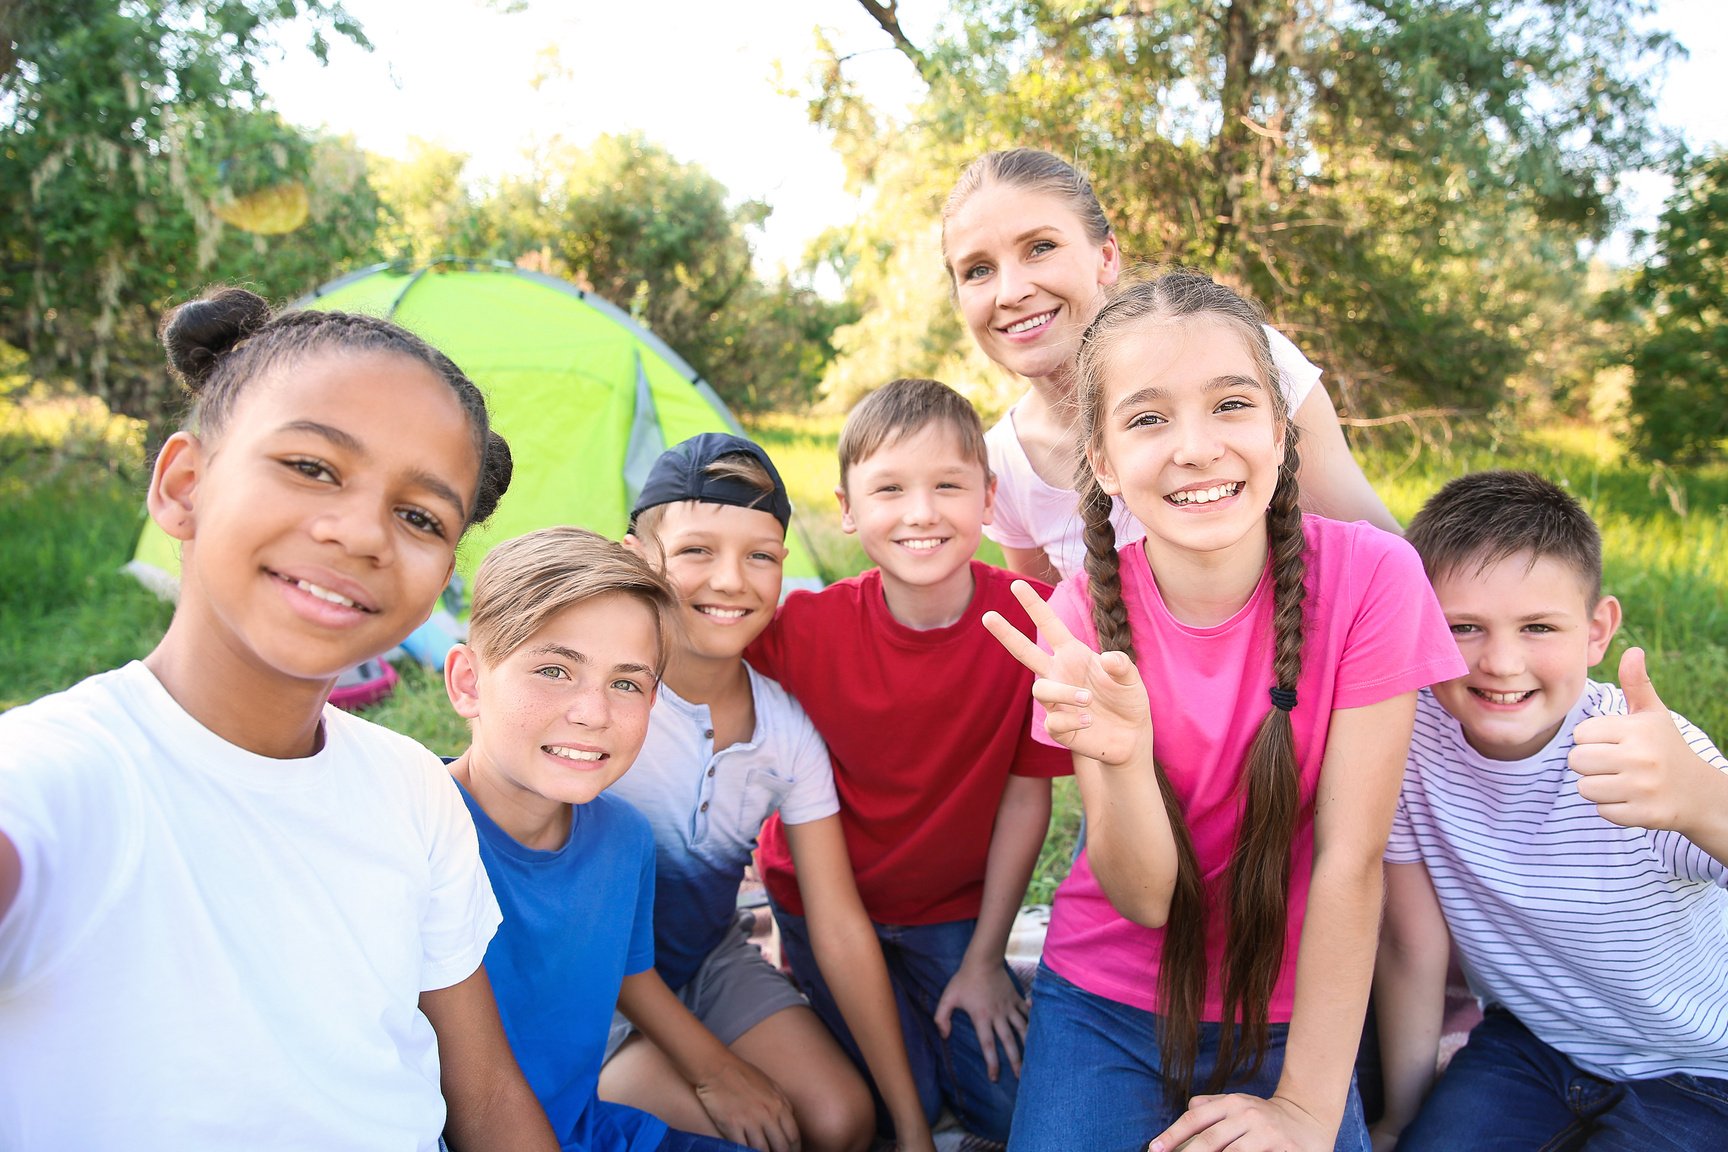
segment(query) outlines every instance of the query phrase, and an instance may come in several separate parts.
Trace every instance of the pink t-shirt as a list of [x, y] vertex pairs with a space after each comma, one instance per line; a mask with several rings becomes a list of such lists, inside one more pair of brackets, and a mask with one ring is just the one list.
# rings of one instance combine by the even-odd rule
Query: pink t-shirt
[[[1375, 703], [1466, 672], [1464, 665], [1414, 550], [1404, 540], [1361, 522], [1349, 524], [1304, 515], [1308, 562], [1305, 642], [1297, 705], [1292, 717], [1300, 774], [1300, 805], [1292, 849], [1290, 902], [1283, 964], [1270, 1000], [1270, 1020], [1287, 1023], [1293, 1006], [1297, 950], [1305, 914], [1314, 848], [1314, 804], [1332, 711]], [[1202, 1018], [1222, 1019], [1220, 979], [1226, 930], [1225, 875], [1241, 811], [1240, 768], [1252, 738], [1269, 706], [1273, 641], [1270, 567], [1243, 609], [1219, 625], [1199, 629], [1179, 623], [1167, 612], [1140, 544], [1121, 549], [1122, 579], [1139, 672], [1149, 688], [1156, 752], [1181, 802], [1208, 893], [1207, 966], [1209, 977]], [[1084, 851], [1058, 891], [1043, 959], [1061, 976], [1096, 995], [1156, 1012], [1156, 988], [1163, 931], [1137, 926], [1116, 912], [1091, 871]], [[1086, 580], [1081, 574], [1060, 584], [1049, 603], [1074, 634], [1097, 647]], [[1043, 709], [1034, 708], [1034, 737], [1046, 740]]]

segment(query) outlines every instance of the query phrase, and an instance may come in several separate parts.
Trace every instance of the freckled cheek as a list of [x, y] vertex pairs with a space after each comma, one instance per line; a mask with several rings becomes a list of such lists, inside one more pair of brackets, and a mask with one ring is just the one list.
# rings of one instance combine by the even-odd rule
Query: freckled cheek
[[646, 714], [638, 716], [634, 709], [622, 709], [614, 708], [609, 718], [610, 748], [612, 759], [609, 765], [614, 774], [614, 779], [633, 764], [646, 737], [648, 727]]

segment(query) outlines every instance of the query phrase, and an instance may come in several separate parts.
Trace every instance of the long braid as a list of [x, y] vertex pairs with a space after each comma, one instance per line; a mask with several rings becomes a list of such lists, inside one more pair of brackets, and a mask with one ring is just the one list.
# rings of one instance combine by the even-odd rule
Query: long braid
[[[1290, 712], [1273, 705], [1263, 719], [1245, 758], [1243, 776], [1246, 789], [1244, 811], [1227, 877], [1231, 913], [1224, 965], [1224, 1010], [1219, 1059], [1208, 1090], [1216, 1092], [1243, 1065], [1250, 1074], [1261, 1065], [1267, 1049], [1269, 1001], [1283, 958], [1288, 914], [1291, 847], [1299, 804], [1299, 771]], [[1292, 423], [1286, 429], [1284, 461], [1266, 516], [1273, 578], [1274, 686], [1294, 692], [1301, 676], [1307, 548], [1298, 504], [1296, 430]], [[1241, 1023], [1240, 1045], [1233, 1023]]]
[[[1158, 986], [1162, 1064], [1165, 1092], [1174, 1099], [1188, 1098], [1198, 1049], [1199, 1025], [1205, 990], [1206, 901], [1199, 863], [1178, 797], [1163, 767], [1154, 759], [1154, 767], [1177, 858], [1177, 869], [1166, 922]], [[1094, 624], [1101, 652], [1120, 651], [1133, 661], [1136, 657], [1121, 584], [1120, 560], [1112, 518], [1113, 500], [1099, 485], [1088, 464], [1083, 459], [1078, 480], [1086, 553], [1085, 563]]]
[[1113, 508], [1112, 498], [1102, 490], [1083, 460], [1084, 473], [1080, 481], [1081, 507], [1086, 553], [1084, 564], [1087, 575], [1094, 622], [1100, 651], [1122, 651], [1131, 660], [1135, 659], [1126, 606], [1122, 594], [1119, 557], [1111, 515]]

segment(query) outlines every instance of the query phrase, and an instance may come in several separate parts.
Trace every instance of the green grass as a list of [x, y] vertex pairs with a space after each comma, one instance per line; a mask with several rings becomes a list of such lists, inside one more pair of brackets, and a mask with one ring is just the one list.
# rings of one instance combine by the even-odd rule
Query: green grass
[[167, 626], [170, 609], [118, 569], [129, 557], [144, 517], [142, 431], [135, 423], [111, 417], [94, 402], [35, 397], [0, 401], [0, 588], [0, 710], [20, 704], [147, 653]]
[[[86, 401], [5, 395], [0, 388], [0, 662], [0, 711], [147, 653], [168, 623], [169, 609], [118, 571], [130, 556], [143, 515], [144, 465], [140, 429]], [[1581, 498], [1603, 528], [1606, 587], [1624, 603], [1626, 623], [1596, 678], [1614, 680], [1620, 651], [1633, 642], [1650, 650], [1653, 680], [1666, 703], [1718, 737], [1728, 737], [1728, 467], [1656, 471], [1625, 459], [1618, 444], [1597, 429], [1561, 426], [1440, 445], [1399, 443], [1390, 437], [1360, 454], [1365, 470], [1396, 515], [1405, 521], [1447, 478], [1486, 467], [1526, 467], [1561, 482]], [[774, 417], [751, 428], [777, 461], [825, 573], [834, 580], [861, 570], [866, 561], [854, 537], [841, 531], [835, 497], [838, 420]], [[465, 744], [465, 728], [445, 702], [440, 677], [406, 664], [398, 692], [368, 715], [449, 755]], [[1072, 858], [1080, 805], [1072, 781], [1058, 781], [1052, 831], [1041, 856], [1029, 899], [1047, 901]], [[979, 555], [999, 564], [1000, 552], [987, 543]]]

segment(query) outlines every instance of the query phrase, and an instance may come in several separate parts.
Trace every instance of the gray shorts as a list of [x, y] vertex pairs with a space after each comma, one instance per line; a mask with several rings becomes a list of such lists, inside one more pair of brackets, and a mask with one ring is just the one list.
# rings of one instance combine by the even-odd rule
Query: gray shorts
[[[676, 993], [678, 999], [727, 1047], [763, 1020], [787, 1008], [807, 1006], [808, 1002], [785, 975], [771, 965], [749, 938], [753, 920], [749, 912], [741, 913], [720, 943], [711, 951], [687, 985]], [[609, 1060], [636, 1030], [622, 1014], [614, 1012], [607, 1043], [605, 1059]]]

